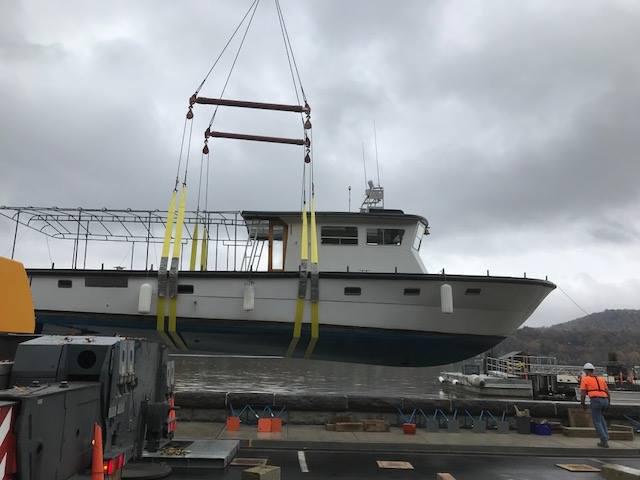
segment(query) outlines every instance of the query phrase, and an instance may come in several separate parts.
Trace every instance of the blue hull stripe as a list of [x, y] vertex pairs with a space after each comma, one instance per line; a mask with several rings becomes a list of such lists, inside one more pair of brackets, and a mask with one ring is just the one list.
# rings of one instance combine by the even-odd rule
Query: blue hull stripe
[[[399, 330], [323, 325], [312, 359], [380, 365], [420, 367], [449, 364], [469, 358], [488, 350], [502, 341], [505, 337]], [[178, 322], [179, 332], [189, 349], [194, 351], [228, 355], [284, 356], [290, 343], [293, 327], [291, 323], [180, 318]], [[50, 331], [80, 333], [120, 334], [155, 337], [155, 317], [68, 312], [37, 311], [37, 322], [39, 331]], [[301, 358], [310, 338], [310, 324], [303, 324], [302, 335], [294, 356]]]

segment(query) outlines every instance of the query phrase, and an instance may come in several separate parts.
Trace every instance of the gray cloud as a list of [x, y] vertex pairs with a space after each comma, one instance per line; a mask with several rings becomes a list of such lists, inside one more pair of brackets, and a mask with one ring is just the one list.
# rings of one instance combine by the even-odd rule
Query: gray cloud
[[[640, 9], [635, 2], [399, 2], [363, 1], [282, 2], [313, 115], [319, 207], [336, 210], [347, 207], [347, 185], [352, 185], [355, 205], [363, 187], [361, 144], [365, 142], [369, 177], [374, 176], [372, 122], [376, 121], [387, 205], [428, 216], [433, 228], [424, 256], [433, 269], [449, 264], [462, 271], [495, 267], [509, 274], [538, 270], [561, 279], [589, 298], [600, 284], [636, 280], [640, 259], [636, 247], [639, 229], [640, 127], [640, 61], [635, 51], [640, 41]], [[33, 0], [0, 4], [0, 204], [164, 208], [173, 182], [186, 102], [249, 2], [112, 2], [90, 6], [78, 1], [62, 5]], [[213, 209], [298, 208], [302, 153], [289, 147], [222, 142], [214, 142], [208, 206]], [[262, 2], [226, 97], [269, 101], [295, 101], [273, 4]], [[285, 115], [220, 110], [216, 129], [288, 136], [300, 135], [298, 119]], [[196, 109], [190, 175], [190, 205], [195, 207], [202, 134], [212, 110]], [[202, 92], [217, 96], [230, 61], [228, 56]], [[10, 243], [10, 224], [0, 219], [0, 242]], [[615, 299], [601, 299], [593, 308], [615, 307]], [[584, 273], [603, 276], [596, 282], [579, 282]], [[547, 311], [535, 321], [558, 320], [558, 315]], [[583, 260], [566, 262], [579, 252]], [[607, 268], [596, 259], [607, 257]], [[38, 262], [49, 255], [37, 252]]]

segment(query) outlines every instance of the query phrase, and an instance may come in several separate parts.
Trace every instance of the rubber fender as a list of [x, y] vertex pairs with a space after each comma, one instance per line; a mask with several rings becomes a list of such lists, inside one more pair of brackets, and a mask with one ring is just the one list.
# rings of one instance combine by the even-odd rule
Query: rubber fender
[[35, 316], [31, 291], [28, 277], [22, 263], [4, 257], [0, 257], [0, 332], [11, 333], [35, 333]]

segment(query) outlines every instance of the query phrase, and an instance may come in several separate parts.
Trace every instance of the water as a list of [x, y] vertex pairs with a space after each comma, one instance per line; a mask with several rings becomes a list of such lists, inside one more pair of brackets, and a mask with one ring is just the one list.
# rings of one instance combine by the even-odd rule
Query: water
[[386, 396], [442, 396], [437, 378], [440, 372], [448, 367], [405, 368], [287, 359], [265, 358], [235, 358], [201, 355], [177, 355], [172, 357], [175, 361], [177, 389], [184, 391], [214, 391], [284, 393], [298, 394], [305, 393], [340, 394], [364, 394]]

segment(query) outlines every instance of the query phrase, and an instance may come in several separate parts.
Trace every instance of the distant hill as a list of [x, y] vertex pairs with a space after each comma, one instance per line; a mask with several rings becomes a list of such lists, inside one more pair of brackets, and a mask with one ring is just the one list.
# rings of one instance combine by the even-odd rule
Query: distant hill
[[640, 365], [640, 310], [606, 310], [553, 326], [536, 328], [524, 327], [495, 348], [495, 353], [500, 354], [518, 350], [524, 351], [532, 355], [555, 355], [560, 363], [576, 365], [591, 362], [603, 366], [610, 352], [615, 352], [619, 360], [628, 365]]

